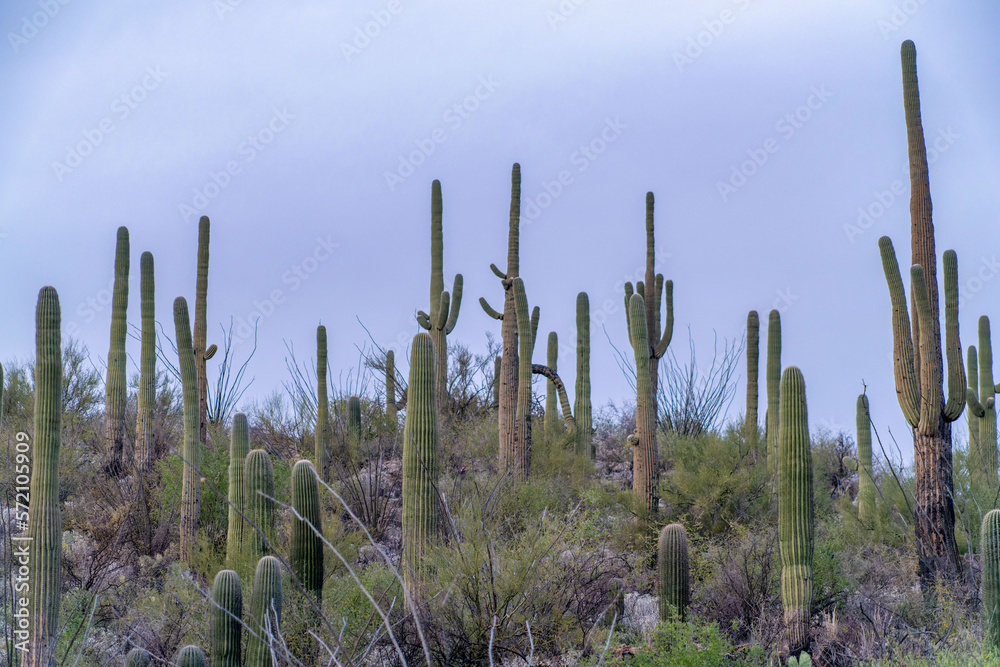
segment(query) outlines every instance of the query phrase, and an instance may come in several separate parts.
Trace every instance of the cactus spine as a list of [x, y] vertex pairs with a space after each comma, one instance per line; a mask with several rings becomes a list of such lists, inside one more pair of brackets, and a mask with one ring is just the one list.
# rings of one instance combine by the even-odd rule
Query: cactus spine
[[976, 368], [975, 347], [969, 346], [969, 367], [967, 395], [967, 402], [969, 410], [969, 429], [970, 451], [974, 479], [990, 488], [996, 489], [998, 482], [997, 428], [996, 423], [995, 393], [998, 388], [993, 382], [991, 336], [989, 319], [986, 315], [979, 317], [978, 328], [979, 347], [978, 352], [978, 368]]
[[[543, 430], [550, 447], [564, 430], [559, 420], [557, 391], [553, 380], [547, 380], [546, 404], [543, 422]], [[556, 332], [550, 332], [547, 341], [547, 365], [553, 372], [557, 372], [558, 346], [558, 336]]]
[[244, 464], [244, 481], [245, 487], [244, 510], [248, 523], [244, 537], [244, 546], [247, 554], [253, 557], [261, 557], [269, 551], [268, 545], [274, 538], [274, 495], [273, 468], [269, 454], [264, 449], [254, 449], [247, 454]]
[[982, 571], [981, 594], [983, 605], [982, 617], [983, 635], [983, 649], [1000, 653], [1000, 510], [992, 509], [982, 519], [980, 543]]
[[316, 470], [308, 460], [300, 460], [294, 465], [292, 473], [292, 504], [299, 517], [293, 516], [292, 523], [291, 565], [292, 571], [306, 589], [321, 597], [324, 578], [323, 545], [322, 539], [323, 527], [320, 509]]
[[188, 309], [186, 301], [183, 297], [176, 297], [174, 304], [174, 316], [176, 332], [176, 339], [182, 383], [184, 414], [184, 434], [182, 456], [183, 465], [180, 534], [180, 559], [190, 567], [196, 546], [199, 527], [201, 490], [200, 485], [201, 446], [198, 433], [198, 399], [195, 366]]
[[648, 368], [650, 349], [647, 337], [648, 330], [645, 319], [646, 309], [642, 295], [633, 294], [628, 298], [626, 311], [628, 322], [629, 339], [633, 348], [636, 367], [636, 430], [627, 440], [633, 447], [633, 492], [640, 507], [650, 514], [658, 513], [659, 497], [658, 458], [656, 436], [656, 404], [651, 376], [642, 370]]
[[586, 292], [581, 292], [577, 295], [576, 316], [577, 338], [577, 370], [575, 392], [574, 417], [576, 424], [576, 456], [587, 457], [593, 461], [596, 457], [596, 449], [593, 444], [590, 368], [590, 331], [589, 298]]
[[151, 656], [147, 651], [139, 647], [135, 647], [127, 654], [125, 663], [126, 667], [149, 667], [151, 663]]
[[242, 615], [243, 599], [240, 579], [236, 572], [231, 570], [221, 570], [215, 576], [212, 589], [213, 606], [211, 610], [210, 628], [211, 646], [210, 644], [211, 667], [241, 667], [242, 647]]
[[857, 400], [857, 414], [856, 418], [859, 485], [858, 493], [859, 505], [859, 519], [865, 526], [872, 526], [875, 520], [876, 500], [876, 489], [873, 474], [871, 428], [868, 398], [862, 393]]
[[683, 622], [686, 618], [686, 611], [690, 599], [689, 576], [688, 539], [683, 525], [675, 523], [664, 526], [660, 533], [658, 543], [659, 597], [660, 620], [667, 620], [675, 616]]
[[810, 447], [804, 379], [800, 370], [793, 365], [783, 371], [781, 386], [778, 475], [779, 544], [781, 556], [781, 592], [785, 624], [790, 652], [794, 655], [809, 649], [809, 633], [812, 598], [812, 566], [814, 545], [812, 456]]
[[425, 333], [419, 333], [413, 338], [408, 386], [408, 399], [403, 440], [402, 521], [403, 543], [403, 576], [408, 589], [416, 593], [425, 549], [435, 539], [438, 529], [438, 498], [437, 487], [439, 470], [438, 455], [438, 428], [435, 398], [433, 344], [431, 337]]
[[178, 667], [205, 667], [206, 664], [204, 655], [200, 648], [194, 645], [189, 645], [182, 648], [179, 652], [176, 658], [176, 663]]
[[417, 317], [419, 324], [431, 334], [434, 347], [436, 401], [439, 411], [443, 412], [447, 406], [447, 365], [448, 361], [447, 336], [454, 329], [459, 313], [462, 295], [463, 279], [461, 273], [455, 276], [451, 295], [444, 289], [443, 270], [442, 196], [440, 182], [434, 179], [432, 187], [431, 252], [430, 306], [428, 314], [420, 310]]
[[227, 557], [230, 565], [235, 566], [243, 549], [246, 529], [243, 516], [245, 509], [245, 487], [244, 470], [245, 460], [249, 452], [249, 433], [247, 417], [241, 412], [234, 415], [231, 437], [229, 475], [228, 498], [229, 502], [227, 540]]
[[30, 506], [28, 519], [30, 587], [29, 610], [29, 665], [43, 667], [54, 663], [56, 643], [58, 639], [62, 570], [62, 524], [59, 503], [59, 462], [61, 443], [62, 391], [61, 316], [59, 300], [55, 289], [47, 286], [40, 289], [36, 311], [35, 423], [30, 486]]
[[769, 312], [766, 370], [767, 406], [766, 421], [766, 436], [768, 469], [771, 474], [775, 473], [778, 457], [778, 453], [780, 397], [780, 382], [782, 370], [781, 363], [781, 329], [780, 314], [776, 309]]
[[272, 641], [279, 633], [283, 596], [280, 561], [272, 556], [264, 556], [259, 561], [255, 572], [251, 602], [251, 613], [252, 619], [249, 625], [251, 632], [247, 642], [245, 667], [272, 667]]
[[141, 473], [147, 472], [155, 459], [154, 415], [156, 395], [156, 347], [154, 262], [152, 254], [148, 251], [142, 253], [140, 260], [141, 337], [140, 366], [140, 374], [137, 401], [138, 406], [135, 463], [137, 470]]
[[758, 389], [759, 367], [759, 317], [757, 311], [750, 310], [747, 317], [747, 364], [746, 397], [745, 432], [745, 439], [748, 449], [752, 456], [756, 456], [758, 429]]
[[511, 471], [515, 479], [524, 479], [529, 475], [533, 440], [531, 417], [533, 368], [531, 361], [540, 310], [535, 306], [529, 320], [527, 299], [522, 279], [514, 278], [512, 286], [515, 298], [515, 311], [519, 335], [518, 368], [518, 382], [515, 427], [516, 440]]
[[112, 303], [110, 344], [107, 362], [106, 399], [105, 408], [105, 437], [107, 462], [106, 471], [110, 476], [120, 476], [123, 472], [123, 453], [126, 436], [125, 416], [127, 399], [126, 355], [128, 286], [130, 260], [129, 253], [129, 234], [127, 228], [123, 226], [118, 229], [117, 236]]
[[325, 481], [329, 480], [329, 469], [328, 450], [330, 438], [329, 405], [327, 381], [328, 356], [327, 343], [327, 334], [325, 326], [319, 325], [317, 329], [317, 383], [318, 387], [317, 410], [317, 415], [315, 431], [315, 467]]
[[348, 398], [347, 409], [347, 413], [348, 421], [347, 425], [348, 443], [348, 451], [349, 455], [352, 460], [358, 460], [361, 455], [362, 427], [361, 410], [360, 397], [352, 396]]

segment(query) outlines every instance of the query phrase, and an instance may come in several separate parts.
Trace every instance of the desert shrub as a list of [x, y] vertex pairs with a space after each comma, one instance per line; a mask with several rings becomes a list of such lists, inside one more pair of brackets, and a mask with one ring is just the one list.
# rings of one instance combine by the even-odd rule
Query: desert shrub
[[605, 663], [612, 667], [712, 667], [738, 667], [769, 664], [767, 651], [755, 646], [735, 646], [714, 621], [703, 621], [695, 619], [684, 622], [673, 620], [660, 622], [652, 639], [647, 646], [637, 647], [633, 656], [620, 649], [606, 656]]

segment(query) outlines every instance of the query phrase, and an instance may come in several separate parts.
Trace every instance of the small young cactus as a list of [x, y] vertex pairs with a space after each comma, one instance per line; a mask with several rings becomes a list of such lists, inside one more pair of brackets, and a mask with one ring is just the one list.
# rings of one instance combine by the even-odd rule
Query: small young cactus
[[273, 639], [279, 635], [283, 597], [280, 560], [272, 556], [265, 556], [259, 560], [255, 573], [251, 602], [251, 617], [248, 626], [251, 631], [247, 641], [245, 667], [273, 667], [271, 646]]
[[130, 257], [128, 229], [123, 226], [118, 228], [114, 272], [114, 283], [112, 300], [110, 345], [107, 361], [105, 416], [106, 470], [109, 475], [117, 477], [123, 474], [123, 451], [127, 435], [126, 426], [127, 382], [126, 369], [127, 357], [125, 348], [128, 328], [127, 320], [128, 284]]
[[249, 432], [247, 419], [244, 413], [240, 412], [234, 415], [231, 436], [228, 496], [229, 502], [227, 540], [227, 559], [231, 567], [235, 565], [243, 549], [246, 529], [243, 514], [245, 510], [245, 486], [244, 471], [245, 459], [249, 452]]
[[680, 523], [665, 525], [660, 533], [658, 544], [659, 598], [660, 620], [666, 620], [675, 616], [683, 622], [686, 618], [686, 610], [690, 601], [688, 542], [686, 531]]
[[211, 667], [241, 667], [242, 627], [242, 618], [243, 600], [240, 579], [236, 572], [231, 570], [221, 570], [216, 575], [213, 582], [212, 591], [213, 604], [210, 616], [210, 643]]
[[811, 667], [812, 665], [810, 655], [806, 652], [802, 652], [799, 657], [789, 656], [788, 661], [788, 667]]
[[317, 413], [314, 443], [314, 461], [316, 470], [325, 481], [329, 480], [329, 467], [328, 452], [330, 436], [329, 403], [327, 381], [328, 354], [327, 343], [327, 334], [325, 326], [319, 325], [317, 329], [317, 389], [318, 393], [317, 406]]
[[322, 538], [323, 528], [317, 481], [317, 472], [308, 460], [300, 460], [294, 465], [292, 473], [292, 504], [295, 510], [302, 519], [292, 516], [291, 559], [292, 571], [306, 589], [321, 597], [324, 578], [323, 545]]
[[981, 597], [983, 605], [982, 617], [983, 637], [983, 649], [1000, 653], [1000, 510], [992, 509], [982, 519], [980, 543], [982, 573], [981, 590]]
[[205, 657], [201, 649], [194, 645], [189, 645], [182, 648], [179, 652], [176, 658], [177, 667], [206, 667]]
[[269, 552], [268, 545], [274, 538], [274, 495], [273, 468], [269, 454], [264, 449], [256, 449], [249, 452], [244, 462], [244, 481], [245, 487], [244, 510], [248, 523], [245, 528], [244, 543], [245, 552], [252, 557], [259, 557]]
[[147, 651], [139, 647], [135, 647], [128, 652], [125, 662], [125, 667], [150, 667], [151, 663], [151, 656]]

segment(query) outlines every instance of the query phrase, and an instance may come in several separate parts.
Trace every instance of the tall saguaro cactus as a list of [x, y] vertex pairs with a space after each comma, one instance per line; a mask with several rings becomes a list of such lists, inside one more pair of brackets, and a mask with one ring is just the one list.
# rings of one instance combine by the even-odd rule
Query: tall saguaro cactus
[[968, 386], [966, 396], [969, 412], [969, 436], [973, 475], [982, 484], [995, 489], [998, 483], [997, 423], [996, 419], [995, 394], [1000, 386], [993, 383], [991, 335], [989, 318], [984, 315], [978, 319], [978, 368], [976, 364], [976, 349], [971, 345], [969, 349], [969, 361]]
[[321, 597], [324, 578], [323, 545], [322, 539], [323, 531], [317, 480], [317, 472], [308, 460], [300, 460], [294, 466], [292, 472], [292, 504], [297, 516], [292, 517], [291, 555], [290, 559], [293, 572], [306, 589]]
[[758, 396], [759, 360], [759, 317], [757, 311], [750, 310], [747, 317], [747, 349], [746, 353], [747, 365], [746, 396], [745, 431], [746, 444], [753, 456], [756, 456], [756, 450], [758, 431]]
[[156, 347], [154, 262], [152, 254], [147, 251], [142, 253], [140, 260], [141, 338], [139, 386], [137, 400], [138, 409], [136, 435], [135, 465], [140, 474], [149, 470], [155, 458], [154, 414], [156, 397]]
[[201, 462], [201, 444], [198, 431], [198, 399], [192, 339], [187, 301], [182, 297], [177, 297], [174, 302], [174, 316], [177, 346], [182, 384], [184, 423], [184, 430], [182, 456], [183, 463], [180, 534], [180, 558], [187, 566], [191, 565], [197, 542], [200, 518], [201, 482], [200, 470]]
[[258, 557], [268, 553], [268, 545], [274, 538], [274, 493], [273, 470], [270, 456], [264, 449], [254, 449], [247, 454], [244, 464], [244, 481], [245, 485], [244, 512], [249, 524], [245, 527], [244, 544], [245, 552], [251, 556]]
[[781, 381], [781, 388], [778, 472], [779, 545], [781, 557], [781, 592], [787, 638], [791, 654], [796, 655], [809, 649], [813, 579], [812, 568], [814, 546], [812, 453], [810, 447], [804, 378], [800, 370], [793, 365], [784, 370]]
[[983, 607], [982, 615], [983, 649], [1000, 653], [1000, 509], [991, 509], [982, 519], [980, 544], [982, 569], [981, 596]]
[[663, 526], [658, 541], [659, 599], [660, 620], [665, 620], [675, 617], [682, 621], [686, 620], [686, 612], [690, 599], [688, 540], [685, 528], [679, 522]]
[[329, 403], [327, 381], [328, 355], [327, 344], [327, 334], [325, 326], [319, 325], [317, 329], [317, 415], [315, 431], [314, 453], [316, 470], [325, 481], [329, 481], [329, 468], [328, 451], [330, 439]]
[[251, 632], [247, 641], [245, 667], [273, 667], [271, 650], [272, 642], [279, 634], [283, 601], [283, 594], [280, 561], [273, 556], [264, 556], [258, 562], [254, 577], [251, 600], [251, 620], [248, 625]]
[[443, 270], [442, 196], [440, 181], [434, 180], [432, 184], [431, 248], [430, 313], [419, 311], [417, 317], [419, 324], [430, 333], [434, 345], [436, 401], [439, 412], [447, 408], [447, 366], [448, 362], [447, 337], [455, 327], [459, 313], [462, 295], [463, 279], [461, 273], [455, 276], [451, 295], [444, 289]]
[[501, 272], [494, 263], [489, 267], [500, 278], [504, 293], [504, 305], [502, 314], [493, 309], [484, 298], [480, 298], [480, 304], [487, 315], [501, 321], [502, 351], [499, 377], [498, 408], [499, 450], [499, 465], [501, 473], [514, 472], [520, 458], [516, 455], [517, 444], [516, 421], [519, 364], [518, 349], [518, 328], [513, 289], [513, 281], [519, 274], [519, 228], [521, 181], [520, 165], [516, 163], [512, 167], [511, 186], [511, 197], [509, 218], [508, 253], [506, 272]]
[[529, 476], [533, 441], [531, 412], [532, 404], [532, 391], [533, 369], [531, 360], [539, 317], [539, 310], [536, 305], [529, 318], [528, 304], [523, 282], [519, 277], [513, 279], [512, 286], [515, 298], [515, 313], [517, 322], [519, 344], [518, 357], [519, 361], [517, 399], [515, 417], [515, 445], [512, 458], [508, 463], [515, 478], [523, 479]]
[[404, 581], [410, 590], [416, 592], [426, 548], [436, 537], [438, 529], [439, 503], [437, 486], [439, 473], [438, 450], [438, 416], [435, 404], [434, 365], [433, 341], [427, 333], [419, 333], [413, 338], [408, 386], [408, 399], [403, 440], [402, 498], [403, 568]]
[[[556, 387], [552, 380], [547, 380], [546, 400], [543, 427], [546, 439], [551, 444], [563, 431], [559, 418], [558, 400]], [[558, 347], [558, 335], [554, 331], [549, 333], [547, 341], [547, 366], [557, 373]]]
[[221, 570], [215, 576], [212, 588], [212, 597], [213, 603], [210, 616], [210, 643], [211, 667], [242, 667], [242, 622], [243, 600], [240, 578], [234, 570]]
[[642, 295], [634, 294], [628, 298], [626, 311], [630, 344], [633, 348], [636, 367], [636, 430], [628, 439], [633, 448], [633, 491], [639, 504], [647, 513], [654, 514], [658, 512], [659, 492], [658, 452], [656, 438], [656, 404], [651, 377], [642, 370], [647, 368], [650, 355], [647, 334], [648, 330], [645, 322], [646, 309]]
[[196, 370], [199, 424], [199, 439], [203, 444], [207, 441], [207, 426], [208, 390], [206, 361], [216, 353], [216, 346], [207, 347], [207, 299], [210, 229], [210, 222], [208, 216], [201, 216], [199, 223], [199, 232], [194, 329], [193, 334], [193, 348]]
[[780, 314], [776, 309], [769, 312], [766, 370], [767, 407], [766, 420], [766, 434], [768, 469], [770, 473], [774, 474], [778, 455], [778, 444], [780, 425], [779, 415], [780, 403], [780, 381], [782, 372], [781, 361], [781, 329]]
[[28, 527], [29, 547], [29, 629], [27, 663], [30, 667], [47, 667], [54, 663], [56, 643], [58, 639], [62, 572], [62, 524], [59, 503], [59, 461], [61, 445], [62, 397], [61, 309], [55, 288], [46, 286], [39, 293], [36, 310], [36, 345], [34, 434]]
[[576, 356], [577, 360], [577, 370], [575, 391], [574, 417], [576, 425], [576, 456], [587, 457], [591, 460], [596, 459], [596, 450], [593, 446], [592, 413], [590, 370], [590, 329], [589, 298], [586, 292], [581, 292], [577, 295], [576, 312], [577, 342]]
[[942, 355], [937, 278], [937, 263], [926, 151], [921, 121], [915, 46], [908, 39], [901, 46], [904, 107], [906, 120], [911, 188], [911, 272], [912, 330], [895, 253], [888, 236], [878, 240], [892, 305], [895, 385], [902, 413], [914, 430], [915, 504], [919, 509], [914, 516], [920, 581], [924, 587], [932, 586], [936, 574], [955, 575], [959, 569], [953, 501], [951, 423], [961, 415], [966, 403], [965, 379], [958, 325], [957, 258], [952, 250], [943, 254], [944, 270], [946, 346], [948, 362], [948, 393], [946, 402], [943, 390], [944, 373]]
[[245, 504], [245, 483], [244, 472], [245, 460], [249, 452], [249, 431], [247, 418], [243, 412], [234, 414], [231, 436], [228, 495], [229, 504], [227, 534], [227, 560], [232, 567], [236, 565], [242, 552], [246, 533], [244, 520]]
[[126, 355], [128, 287], [130, 262], [129, 233], [126, 227], [120, 226], [117, 233], [110, 341], [107, 364], [105, 416], [106, 468], [108, 475], [118, 476], [123, 473], [123, 452], [127, 433], [125, 418], [127, 399]]

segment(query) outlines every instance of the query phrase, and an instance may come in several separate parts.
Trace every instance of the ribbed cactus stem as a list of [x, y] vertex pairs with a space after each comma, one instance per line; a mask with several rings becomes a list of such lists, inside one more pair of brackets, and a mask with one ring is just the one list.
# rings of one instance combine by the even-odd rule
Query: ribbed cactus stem
[[317, 329], [317, 415], [314, 440], [314, 461], [316, 470], [324, 480], [329, 480], [329, 468], [328, 451], [330, 439], [329, 401], [328, 396], [327, 377], [328, 361], [327, 334], [325, 326], [319, 325]]
[[[644, 298], [647, 339], [650, 350], [648, 366], [654, 397], [658, 396], [658, 370], [659, 360], [664, 354], [671, 340], [673, 327], [672, 288], [672, 281], [664, 281], [664, 276], [656, 271], [654, 221], [654, 207], [655, 201], [653, 192], [647, 192], [645, 201], [646, 213], [645, 223], [646, 235], [646, 261], [644, 285], [637, 290]], [[665, 298], [666, 316], [661, 335], [661, 296]], [[647, 288], [650, 292], [647, 296], [644, 292]]]
[[235, 567], [243, 550], [246, 528], [243, 516], [245, 511], [245, 487], [244, 470], [245, 460], [249, 452], [249, 430], [247, 418], [244, 413], [240, 412], [234, 415], [231, 434], [228, 497], [229, 502], [227, 540], [227, 560], [231, 567]]
[[437, 487], [439, 471], [438, 452], [438, 426], [435, 402], [433, 344], [429, 334], [419, 333], [414, 337], [411, 349], [408, 388], [408, 400], [403, 440], [402, 498], [403, 566], [404, 581], [411, 592], [417, 593], [426, 548], [437, 538], [439, 503]]
[[361, 455], [362, 429], [361, 402], [359, 396], [352, 396], [348, 398], [347, 409], [347, 418], [348, 452], [351, 459], [357, 461]]
[[860, 394], [857, 400], [857, 411], [856, 418], [859, 485], [858, 493], [859, 507], [859, 520], [865, 525], [870, 527], [874, 524], [876, 507], [876, 490], [873, 473], [871, 427], [869, 405], [866, 395]]
[[660, 533], [658, 543], [659, 597], [660, 620], [678, 618], [683, 622], [686, 618], [686, 612], [690, 598], [688, 542], [686, 531], [680, 523], [675, 523], [664, 526]]
[[975, 354], [975, 347], [970, 346], [967, 400], [969, 411], [969, 446], [973, 477], [977, 482], [990, 488], [996, 488], [998, 480], [997, 473], [998, 464], [995, 395], [996, 388], [993, 382], [991, 333], [989, 319], [986, 315], [979, 317], [978, 328], [979, 349], [977, 365]]
[[386, 421], [390, 436], [395, 439], [398, 429], [398, 407], [396, 403], [395, 390], [395, 376], [394, 353], [392, 350], [387, 350], [385, 360], [385, 380], [386, 402]]
[[528, 304], [523, 282], [519, 277], [513, 279], [513, 289], [515, 297], [515, 311], [517, 319], [519, 346], [518, 386], [516, 408], [516, 435], [515, 446], [509, 472], [517, 479], [523, 479], [529, 476], [533, 441], [531, 412], [532, 404], [532, 382], [533, 378], [531, 358], [534, 345], [534, 335], [537, 324], [537, 316], [533, 314], [529, 319]]
[[123, 226], [118, 229], [117, 236], [111, 316], [111, 328], [107, 367], [105, 414], [105, 434], [106, 470], [109, 475], [118, 476], [124, 473], [123, 464], [123, 456], [124, 446], [127, 435], [125, 417], [127, 398], [126, 356], [128, 287], [130, 261], [129, 238], [128, 229]]
[[[549, 443], [553, 443], [563, 431], [558, 412], [558, 398], [555, 383], [548, 379], [547, 384], [545, 411], [543, 421], [543, 430]], [[558, 336], [556, 332], [550, 332], [547, 341], [547, 365], [553, 372], [557, 372], [558, 350]]]
[[204, 655], [201, 649], [194, 645], [189, 645], [184, 647], [179, 651], [175, 661], [178, 667], [206, 667], [206, 663]]
[[576, 358], [577, 362], [574, 409], [574, 417], [576, 425], [575, 455], [595, 460], [596, 456], [596, 449], [593, 445], [590, 363], [590, 329], [589, 298], [586, 292], [581, 292], [577, 295], [576, 310], [576, 323], [577, 339]]
[[652, 382], [648, 373], [641, 372], [648, 367], [649, 353], [645, 315], [646, 310], [642, 296], [634, 294], [629, 298], [627, 314], [628, 318], [629, 337], [633, 348], [636, 372], [636, 430], [629, 440], [633, 447], [633, 490], [638, 504], [645, 512], [653, 514], [658, 513], [659, 496], [658, 452], [656, 438], [656, 404]]
[[977, 479], [978, 464], [982, 459], [979, 446], [980, 415], [984, 415], [985, 411], [979, 401], [978, 354], [976, 346], [970, 344], [967, 355], [967, 402], [968, 408], [966, 412], [968, 421], [969, 449], [970, 466], [973, 479]]
[[294, 466], [292, 472], [292, 504], [297, 516], [292, 516], [291, 555], [290, 559], [293, 572], [303, 586], [321, 598], [324, 578], [323, 545], [322, 539], [323, 527], [320, 505], [316, 470], [308, 460], [300, 460]]
[[767, 449], [768, 469], [773, 475], [778, 457], [779, 420], [781, 365], [781, 329], [780, 314], [776, 309], [769, 312], [766, 371], [767, 407], [766, 420]]
[[983, 641], [983, 649], [987, 651], [1000, 652], [1000, 510], [992, 509], [982, 519], [980, 543], [982, 575], [981, 585]]
[[142, 253], [140, 261], [141, 339], [140, 362], [140, 373], [137, 400], [137, 417], [135, 463], [137, 470], [141, 473], [147, 472], [155, 459], [154, 415], [156, 404], [156, 337], [154, 265], [153, 255], [148, 251]]
[[812, 569], [814, 545], [812, 453], [810, 447], [804, 378], [796, 366], [790, 366], [782, 373], [781, 386], [778, 474], [779, 545], [781, 557], [781, 594], [784, 611], [784, 620], [790, 652], [794, 655], [809, 648], [813, 580]]
[[184, 419], [184, 430], [182, 456], [183, 463], [180, 534], [180, 559], [190, 567], [196, 549], [200, 518], [201, 480], [200, 472], [201, 460], [201, 446], [198, 433], [198, 399], [192, 339], [187, 302], [183, 297], [176, 297], [174, 304], [174, 315], [177, 347], [182, 384]]
[[62, 573], [62, 524], [59, 503], [59, 463], [61, 443], [62, 397], [61, 313], [58, 295], [53, 287], [43, 287], [39, 293], [36, 311], [36, 341], [34, 433], [30, 487], [30, 503], [27, 535], [30, 539], [28, 564], [29, 572], [29, 665], [47, 666], [54, 663], [56, 645], [60, 633], [59, 619]]
[[502, 355], [497, 355], [494, 360], [494, 370], [493, 393], [493, 405], [498, 407], [500, 400], [500, 380], [502, 361]]
[[126, 667], [149, 667], [151, 664], [151, 656], [147, 651], [141, 648], [135, 647], [129, 651], [126, 657], [125, 664]]
[[758, 407], [759, 349], [759, 317], [757, 311], [750, 310], [747, 317], [747, 332], [746, 336], [747, 344], [746, 356], [747, 364], [746, 397], [745, 430], [745, 438], [747, 446], [750, 452], [756, 452], [758, 429]]
[[245, 528], [244, 543], [245, 553], [252, 557], [259, 557], [269, 552], [268, 544], [272, 542], [274, 537], [274, 493], [273, 470], [270, 456], [264, 449], [254, 449], [247, 454], [244, 465], [245, 501], [244, 499], [245, 515], [248, 522]]
[[234, 570], [220, 570], [213, 580], [212, 593], [213, 604], [210, 615], [210, 645], [211, 667], [242, 667], [242, 623], [243, 599], [240, 578]]
[[258, 562], [254, 577], [251, 604], [251, 619], [248, 624], [250, 632], [247, 642], [245, 667], [272, 667], [273, 663], [272, 659], [271, 648], [279, 636], [283, 599], [283, 595], [280, 560], [272, 556], [264, 556]]
[[195, 311], [193, 337], [193, 353], [195, 358], [199, 423], [199, 441], [205, 444], [207, 437], [207, 415], [208, 403], [207, 390], [208, 386], [206, 360], [213, 355], [207, 351], [207, 297], [209, 258], [210, 223], [208, 216], [202, 216], [199, 221]]

